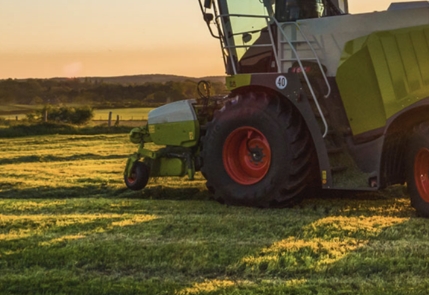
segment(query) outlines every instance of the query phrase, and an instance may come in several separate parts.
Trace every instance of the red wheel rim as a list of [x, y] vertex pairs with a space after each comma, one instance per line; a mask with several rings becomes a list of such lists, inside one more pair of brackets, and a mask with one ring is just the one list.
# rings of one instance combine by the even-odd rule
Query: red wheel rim
[[245, 126], [247, 127], [241, 127], [233, 131], [227, 138], [223, 147], [223, 163], [226, 171], [231, 178], [237, 183], [245, 185], [251, 185], [257, 183], [262, 180], [269, 171], [271, 160], [271, 151], [270, 146], [265, 136], [255, 128]]
[[136, 180], [136, 176], [135, 167], [133, 167], [131, 173], [132, 174], [128, 177], [127, 178], [128, 183], [133, 184]]
[[425, 148], [420, 149], [415, 158], [414, 169], [414, 177], [419, 194], [424, 201], [429, 202], [429, 149]]

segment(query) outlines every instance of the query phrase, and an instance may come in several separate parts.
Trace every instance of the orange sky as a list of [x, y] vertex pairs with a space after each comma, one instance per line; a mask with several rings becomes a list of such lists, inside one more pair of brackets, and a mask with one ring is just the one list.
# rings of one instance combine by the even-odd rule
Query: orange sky
[[[99, 76], [108, 76], [161, 73], [199, 77], [210, 75], [223, 75], [224, 71], [220, 48], [217, 40], [211, 37], [201, 17], [197, 0], [165, 0], [161, 1], [135, 0], [8, 0], [1, 3], [0, 16], [0, 79], [11, 78], [33, 78]], [[358, 13], [386, 9], [391, 1], [379, 0], [349, 0], [350, 13]]]

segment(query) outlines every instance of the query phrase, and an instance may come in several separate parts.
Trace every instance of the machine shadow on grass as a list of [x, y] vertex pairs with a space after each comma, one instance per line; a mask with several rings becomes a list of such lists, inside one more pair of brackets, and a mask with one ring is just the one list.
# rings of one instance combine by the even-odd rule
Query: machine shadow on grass
[[[114, 292], [122, 294], [224, 294], [369, 294], [382, 293], [405, 294], [408, 288], [414, 288], [414, 294], [424, 293], [429, 284], [422, 271], [429, 261], [425, 251], [415, 251], [425, 246], [416, 242], [429, 238], [424, 219], [413, 218], [413, 211], [404, 209], [407, 204], [400, 190], [384, 198], [371, 195], [361, 199], [308, 199], [298, 206], [288, 209], [263, 209], [230, 207], [199, 202], [176, 202], [173, 209], [167, 200], [188, 200], [199, 199], [199, 188], [186, 188], [183, 192], [194, 193], [186, 199], [176, 195], [178, 189], [155, 186], [129, 196], [126, 189], [95, 189], [91, 192], [110, 197], [116, 194], [122, 198], [141, 198], [154, 200], [150, 202], [133, 201], [129, 204], [116, 199], [113, 207], [104, 202], [97, 212], [82, 207], [86, 201], [78, 206], [41, 211], [37, 217], [34, 211], [22, 212], [24, 220], [13, 224], [26, 228], [33, 223], [46, 223], [40, 231], [2, 242], [0, 250], [8, 254], [3, 256], [0, 268], [5, 274], [0, 280], [0, 288], [13, 294], [34, 292], [80, 294], [110, 294]], [[5, 269], [34, 271], [34, 275], [17, 277], [6, 273]], [[60, 190], [53, 190], [57, 197], [50, 195], [49, 199], [61, 200]], [[417, 285], [403, 275], [422, 279]], [[76, 218], [62, 224], [57, 220]], [[49, 275], [43, 275], [42, 269], [49, 270]], [[156, 211], [152, 217], [147, 212]], [[80, 188], [80, 193], [89, 188]], [[31, 223], [27, 218], [35, 218]]]
[[22, 189], [16, 187], [20, 184], [18, 182], [14, 184], [0, 183], [0, 199], [54, 199], [77, 198], [117, 198], [151, 200], [196, 200], [207, 201], [211, 199], [210, 194], [207, 190], [195, 187], [182, 187], [178, 188], [174, 187], [150, 186], [141, 191], [133, 191], [126, 188], [118, 188], [107, 184], [89, 185], [69, 187], [40, 187], [26, 188]]
[[[37, 187], [20, 189], [19, 181], [12, 184], [4, 183], [0, 183], [0, 198], [9, 198], [28, 199], [35, 198], [39, 199], [48, 198], [89, 198], [94, 197], [117, 198], [143, 199], [156, 200], [198, 200], [205, 201], [212, 200], [212, 194], [206, 189], [204, 185], [190, 186], [183, 184], [179, 186], [169, 186], [154, 184], [149, 185], [144, 189], [140, 191], [132, 191], [125, 187], [111, 186], [103, 183], [99, 184], [79, 186], [55, 187]], [[403, 198], [406, 190], [405, 186], [394, 186], [384, 190], [371, 192], [361, 192], [342, 190], [320, 190], [303, 196], [303, 202], [298, 202], [292, 207], [313, 206], [317, 206], [319, 200], [333, 201], [338, 200], [385, 200], [395, 198]]]
[[89, 160], [106, 160], [119, 159], [123, 159], [128, 155], [124, 154], [104, 155], [99, 155], [92, 153], [86, 153], [84, 154], [79, 154], [67, 156], [42, 155], [36, 155], [17, 157], [5, 159], [0, 159], [0, 165], [27, 163], [53, 162], [75, 161], [80, 160], [78, 161]]
[[57, 199], [57, 200], [69, 198], [80, 198], [103, 197], [115, 197], [114, 194], [117, 190], [113, 190], [106, 186], [100, 185], [89, 185], [77, 187], [37, 187], [27, 188], [21, 189], [11, 185], [5, 184], [0, 185], [0, 189], [4, 189], [0, 193], [0, 199]]
[[[370, 201], [395, 199], [404, 198], [409, 198], [406, 195], [406, 186], [396, 185], [383, 190], [362, 192], [363, 191], [343, 190], [315, 190], [302, 196], [302, 200], [299, 201], [290, 206], [274, 207], [275, 209], [300, 208], [307, 206], [317, 206], [319, 200], [329, 201], [333, 202], [343, 200], [355, 200]], [[186, 185], [182, 185], [179, 187], [175, 187], [159, 185], [150, 185], [141, 191], [134, 192], [125, 188], [121, 190], [121, 196], [125, 196], [138, 199], [169, 200], [200, 200], [204, 201], [209, 200], [213, 200], [212, 195], [204, 186], [196, 187], [186, 187]], [[224, 205], [227, 206], [235, 206], [233, 205]], [[265, 208], [259, 208], [262, 210]]]

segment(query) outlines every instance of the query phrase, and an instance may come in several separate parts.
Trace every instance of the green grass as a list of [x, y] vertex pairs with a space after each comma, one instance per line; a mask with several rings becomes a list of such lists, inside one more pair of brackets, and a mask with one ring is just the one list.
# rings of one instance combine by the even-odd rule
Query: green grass
[[[132, 127], [130, 126], [126, 126], [128, 123], [118, 126], [109, 127], [105, 124], [94, 126], [77, 126], [68, 124], [47, 122], [48, 123], [30, 123], [26, 122], [22, 123], [18, 122], [1, 122], [0, 127], [0, 138], [10, 138], [25, 137], [31, 135], [52, 135], [59, 134], [78, 135], [107, 133], [114, 134], [128, 134]], [[141, 125], [141, 121], [137, 122], [135, 125]]]
[[126, 190], [122, 180], [122, 172], [127, 156], [137, 148], [128, 142], [127, 134], [100, 134], [96, 135], [55, 135], [0, 139], [0, 294], [270, 294], [426, 294], [429, 287], [429, 221], [417, 217], [401, 187], [395, 187], [380, 193], [366, 193], [320, 198], [313, 196], [294, 208], [280, 209], [260, 209], [224, 206], [211, 200], [200, 174], [194, 182], [176, 178], [151, 180], [147, 189], [137, 192]]

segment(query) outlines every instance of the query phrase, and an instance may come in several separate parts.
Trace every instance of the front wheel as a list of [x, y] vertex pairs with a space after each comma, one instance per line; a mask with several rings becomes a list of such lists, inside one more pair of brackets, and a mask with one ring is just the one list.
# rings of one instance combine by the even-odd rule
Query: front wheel
[[429, 122], [424, 122], [414, 128], [409, 140], [406, 158], [406, 168], [407, 186], [411, 201], [412, 206], [414, 207], [419, 215], [423, 217], [429, 218]]
[[130, 176], [124, 175], [124, 181], [127, 187], [132, 190], [140, 190], [144, 188], [147, 184], [149, 179], [149, 173], [150, 175], [149, 167], [144, 163], [136, 161], [131, 169], [131, 174]]
[[297, 200], [306, 187], [311, 186], [315, 180], [314, 173], [318, 171], [312, 140], [300, 114], [286, 100], [282, 106], [279, 99], [269, 97], [264, 93], [248, 93], [225, 106], [208, 125], [206, 134], [203, 140], [203, 165], [201, 169], [207, 181], [207, 186], [217, 200], [229, 204], [263, 207], [288, 205], [293, 200]]

